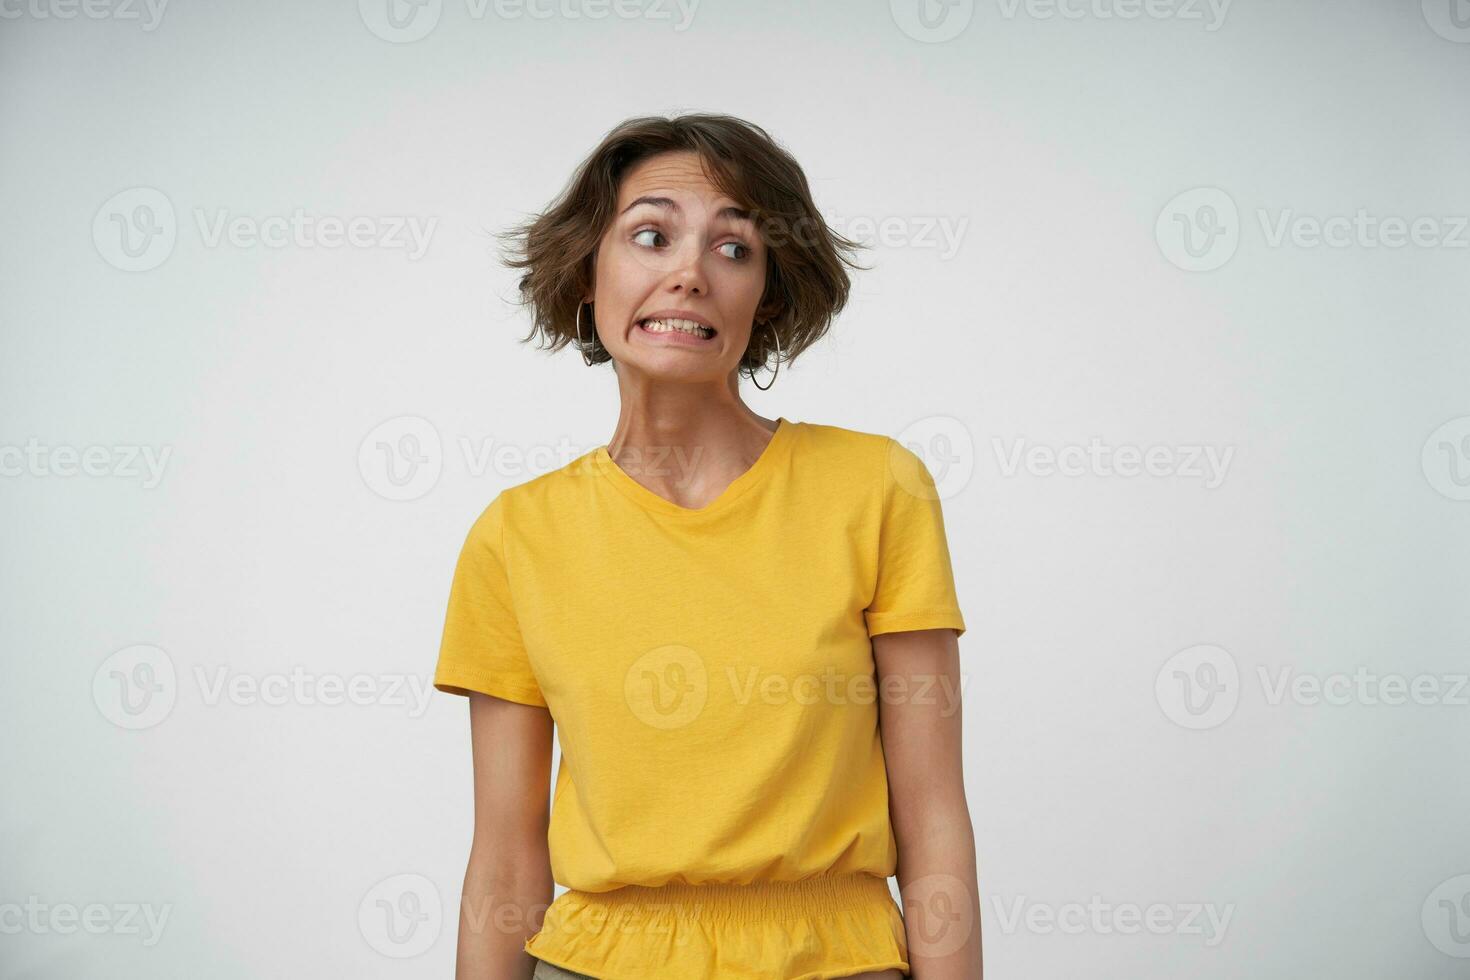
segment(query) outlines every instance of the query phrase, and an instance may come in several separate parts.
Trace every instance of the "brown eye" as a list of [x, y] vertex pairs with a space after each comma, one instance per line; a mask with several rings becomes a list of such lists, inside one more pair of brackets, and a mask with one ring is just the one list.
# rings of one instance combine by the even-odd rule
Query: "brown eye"
[[733, 255], [727, 256], [738, 261], [748, 258], [751, 250], [742, 243], [734, 241], [724, 243], [718, 247], [723, 248], [732, 246], [738, 249], [742, 250], [743, 254]]
[[[662, 237], [660, 232], [656, 229], [650, 229], [643, 229], [635, 233], [633, 237], [634, 242], [638, 243], [639, 236], [646, 235], [654, 235], [660, 237]], [[657, 247], [652, 245], [646, 245], [643, 247]]]

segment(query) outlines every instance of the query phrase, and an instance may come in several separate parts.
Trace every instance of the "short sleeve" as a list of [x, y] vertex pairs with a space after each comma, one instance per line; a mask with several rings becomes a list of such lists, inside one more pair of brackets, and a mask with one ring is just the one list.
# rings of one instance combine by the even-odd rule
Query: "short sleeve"
[[438, 661], [433, 681], [436, 690], [467, 696], [472, 690], [525, 704], [543, 706], [547, 703], [532, 671], [513, 606], [505, 551], [503, 497], [498, 494], [473, 524], [464, 543], [454, 571]]
[[877, 579], [873, 599], [864, 613], [869, 636], [891, 632], [952, 627], [961, 636], [966, 629], [958, 603], [939, 496], [931, 474], [920, 457], [897, 440], [888, 437], [882, 480], [882, 503], [878, 543]]

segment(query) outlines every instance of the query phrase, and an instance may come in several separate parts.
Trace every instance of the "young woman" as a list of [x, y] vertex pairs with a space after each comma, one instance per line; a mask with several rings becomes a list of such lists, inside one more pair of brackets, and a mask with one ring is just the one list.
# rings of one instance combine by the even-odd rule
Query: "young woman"
[[[759, 127], [725, 115], [632, 118], [612, 131], [579, 168], [559, 201], [514, 234], [522, 295], [552, 351], [575, 342], [587, 364], [613, 363], [621, 406], [610, 441], [559, 469], [501, 491], [471, 526], [454, 574], [434, 686], [469, 698], [474, 770], [474, 836], [463, 888], [458, 978], [875, 980], [976, 980], [981, 974], [976, 858], [962, 776], [957, 637], [964, 632], [938, 498], [922, 460], [889, 436], [759, 415], [742, 402], [739, 373], [791, 360], [821, 337], [848, 297], [851, 243], [825, 226], [799, 165]], [[563, 754], [548, 812], [553, 722]], [[908, 916], [901, 915], [885, 880], [896, 873]], [[569, 889], [551, 903], [555, 880]]]

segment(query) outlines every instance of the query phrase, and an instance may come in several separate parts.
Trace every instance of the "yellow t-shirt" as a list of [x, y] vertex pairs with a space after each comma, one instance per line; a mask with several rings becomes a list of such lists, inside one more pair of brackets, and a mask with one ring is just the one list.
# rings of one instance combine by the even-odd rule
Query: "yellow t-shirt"
[[[551, 710], [561, 747], [548, 836], [553, 877], [565, 887], [524, 949], [542, 960], [605, 980], [749, 978], [813, 980], [908, 966], [903, 918], [886, 885], [896, 868], [870, 636], [932, 627], [964, 631], [939, 502], [931, 475], [918, 456], [889, 436], [782, 418], [759, 459], [710, 504], [694, 510], [672, 503], [637, 482], [600, 446], [563, 467], [500, 492], [472, 525], [455, 571], [434, 685], [443, 692], [476, 691]], [[681, 460], [646, 460], [679, 475]]]

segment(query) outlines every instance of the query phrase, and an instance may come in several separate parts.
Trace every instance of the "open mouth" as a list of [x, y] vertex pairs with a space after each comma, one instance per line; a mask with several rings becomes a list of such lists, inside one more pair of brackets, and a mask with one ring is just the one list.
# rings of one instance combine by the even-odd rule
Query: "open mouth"
[[660, 318], [656, 317], [639, 320], [636, 325], [643, 331], [654, 334], [664, 334], [701, 340], [707, 340], [714, 337], [717, 331], [695, 321], [677, 318]]

